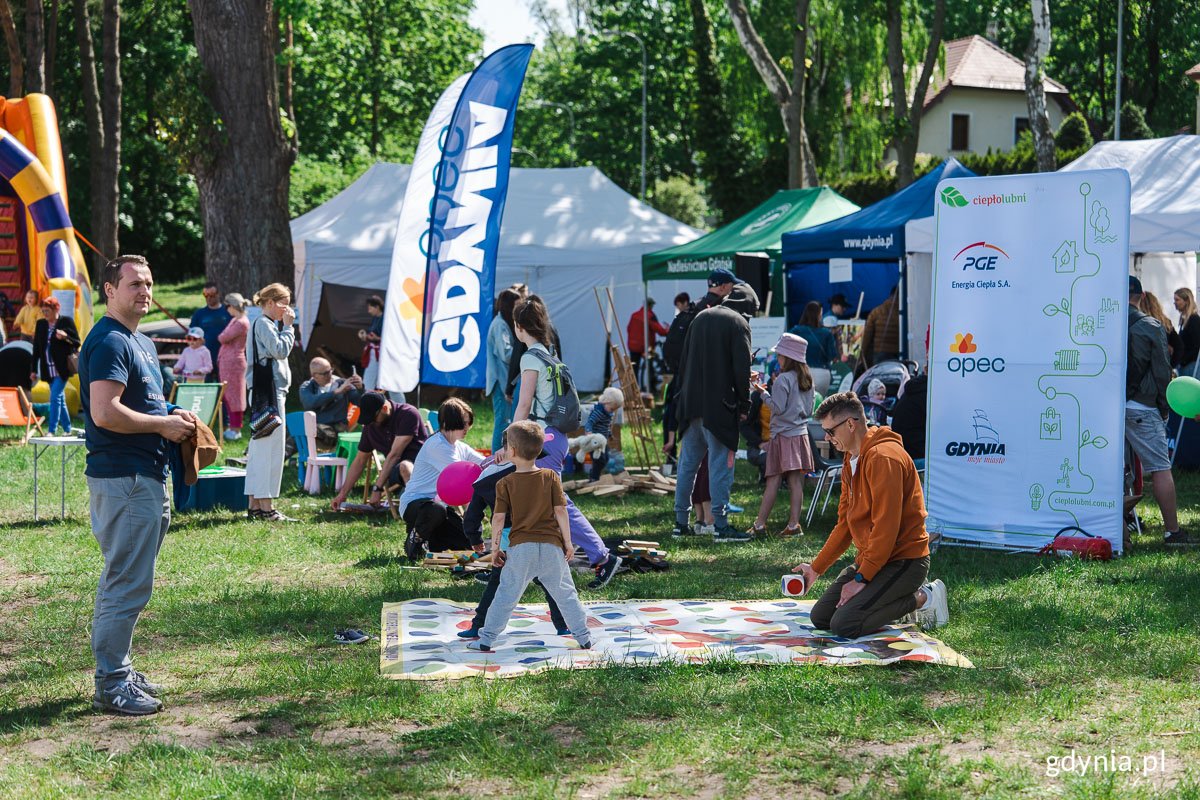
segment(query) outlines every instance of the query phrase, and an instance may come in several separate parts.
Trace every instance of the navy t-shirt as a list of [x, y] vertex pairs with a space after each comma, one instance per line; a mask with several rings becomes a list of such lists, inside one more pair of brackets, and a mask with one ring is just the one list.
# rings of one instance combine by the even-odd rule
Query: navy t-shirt
[[218, 338], [232, 318], [226, 307], [222, 305], [215, 309], [205, 306], [199, 309], [191, 316], [189, 324], [194, 327], [199, 327], [205, 332], [205, 344], [210, 353], [214, 367], [217, 363], [221, 343]]
[[82, 406], [86, 424], [87, 467], [84, 474], [98, 478], [124, 477], [139, 474], [165, 481], [167, 468], [167, 441], [155, 433], [123, 434], [99, 427], [92, 419], [90, 412], [90, 382], [102, 380], [115, 381], [126, 386], [119, 401], [133, 411], [154, 416], [166, 416], [168, 411], [156, 349], [151, 340], [143, 334], [132, 332], [111, 317], [103, 316], [93, 326], [83, 344], [79, 357], [79, 374]]

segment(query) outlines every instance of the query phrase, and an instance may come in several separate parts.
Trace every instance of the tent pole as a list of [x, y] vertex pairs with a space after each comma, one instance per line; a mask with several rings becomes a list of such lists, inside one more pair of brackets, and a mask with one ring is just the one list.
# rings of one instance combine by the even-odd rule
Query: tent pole
[[648, 282], [643, 279], [643, 347], [641, 376], [639, 376], [639, 382], [644, 381], [646, 390], [650, 392], [651, 382], [649, 378], [650, 372], [650, 359], [651, 355], [649, 343], [649, 321], [650, 311], [649, 307]]
[[900, 358], [906, 361], [909, 357], [908, 335], [907, 258], [901, 255], [899, 262], [900, 268], [900, 289], [897, 301], [897, 309], [899, 316], [900, 338]]

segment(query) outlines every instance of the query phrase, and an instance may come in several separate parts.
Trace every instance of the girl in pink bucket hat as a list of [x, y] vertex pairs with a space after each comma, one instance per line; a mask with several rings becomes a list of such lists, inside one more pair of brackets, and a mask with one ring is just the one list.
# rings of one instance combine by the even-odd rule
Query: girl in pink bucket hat
[[769, 388], [758, 382], [752, 387], [762, 395], [762, 401], [770, 410], [770, 436], [766, 448], [766, 486], [756, 521], [749, 531], [753, 536], [766, 533], [766, 524], [784, 477], [788, 480], [790, 499], [788, 523], [781, 535], [803, 535], [800, 520], [803, 497], [804, 475], [815, 467], [808, 434], [808, 422], [813, 412], [814, 396], [812, 376], [806, 363], [807, 340], [794, 334], [784, 333], [774, 348], [779, 364], [779, 371]]

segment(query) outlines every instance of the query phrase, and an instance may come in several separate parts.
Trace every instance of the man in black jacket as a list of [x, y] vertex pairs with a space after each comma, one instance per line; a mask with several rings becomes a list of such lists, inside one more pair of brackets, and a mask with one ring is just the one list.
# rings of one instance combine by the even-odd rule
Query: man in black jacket
[[701, 458], [707, 453], [715, 530], [714, 542], [746, 542], [752, 537], [729, 526], [727, 514], [734, 473], [733, 462], [739, 439], [739, 421], [748, 413], [750, 405], [749, 389], [751, 356], [749, 319], [758, 309], [758, 297], [747, 284], [730, 282], [729, 288], [723, 283], [718, 286], [724, 293], [722, 304], [699, 312], [689, 327], [680, 362], [679, 389], [676, 405], [680, 450], [675, 499], [676, 524], [672, 536], [684, 536], [691, 533], [688, 517], [691, 506], [691, 495]]
[[1198, 544], [1178, 524], [1176, 492], [1171, 468], [1165, 423], [1169, 408], [1166, 399], [1166, 389], [1171, 379], [1171, 368], [1165, 332], [1157, 320], [1139, 311], [1137, 307], [1143, 293], [1140, 279], [1130, 275], [1129, 282], [1130, 297], [1125, 416], [1125, 439], [1141, 462], [1143, 473], [1149, 474], [1154, 496], [1162, 515], [1164, 527], [1164, 543], [1172, 547]]

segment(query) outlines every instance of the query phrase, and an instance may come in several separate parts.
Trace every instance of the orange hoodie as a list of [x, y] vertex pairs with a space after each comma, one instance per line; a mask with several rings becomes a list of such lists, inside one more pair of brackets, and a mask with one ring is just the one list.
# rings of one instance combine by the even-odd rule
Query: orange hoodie
[[886, 426], [869, 429], [860, 452], [855, 472], [851, 474], [849, 454], [845, 456], [837, 524], [811, 566], [819, 574], [823, 574], [848, 548], [852, 540], [858, 552], [856, 559], [857, 569], [869, 582], [886, 563], [897, 560], [918, 558], [929, 555], [928, 538], [924, 524], [926, 514], [921, 486], [913, 460], [904, 450], [901, 437]]

